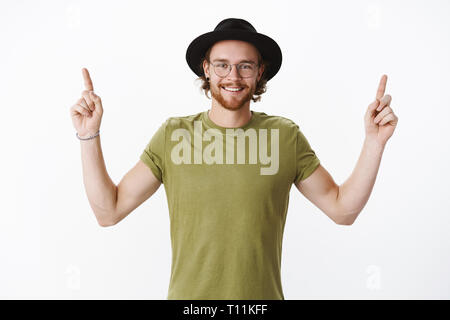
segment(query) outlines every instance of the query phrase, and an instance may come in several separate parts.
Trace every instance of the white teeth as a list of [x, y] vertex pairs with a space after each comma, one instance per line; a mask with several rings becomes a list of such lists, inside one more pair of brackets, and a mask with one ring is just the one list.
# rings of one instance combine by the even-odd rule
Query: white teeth
[[224, 89], [228, 91], [232, 91], [234, 92], [242, 90], [244, 88], [237, 88], [223, 87]]

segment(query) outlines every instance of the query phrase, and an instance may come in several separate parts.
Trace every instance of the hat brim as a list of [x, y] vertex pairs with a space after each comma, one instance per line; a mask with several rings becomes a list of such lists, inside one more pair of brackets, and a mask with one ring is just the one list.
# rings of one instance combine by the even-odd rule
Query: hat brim
[[280, 69], [282, 61], [282, 53], [280, 48], [276, 42], [271, 38], [261, 33], [247, 32], [240, 29], [236, 30], [232, 30], [217, 31], [213, 31], [200, 35], [191, 42], [186, 52], [186, 60], [190, 68], [196, 75], [200, 77], [204, 75], [204, 70], [199, 66], [207, 50], [215, 43], [222, 40], [242, 40], [253, 44], [260, 52], [263, 59], [269, 61], [270, 65], [265, 70], [267, 80], [270, 80]]

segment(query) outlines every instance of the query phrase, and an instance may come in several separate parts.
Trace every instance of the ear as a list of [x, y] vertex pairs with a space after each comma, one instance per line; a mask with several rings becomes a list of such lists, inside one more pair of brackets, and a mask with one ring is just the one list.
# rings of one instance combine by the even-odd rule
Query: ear
[[210, 77], [209, 72], [209, 64], [206, 59], [204, 60], [203, 61], [203, 68], [205, 76], [206, 77]]

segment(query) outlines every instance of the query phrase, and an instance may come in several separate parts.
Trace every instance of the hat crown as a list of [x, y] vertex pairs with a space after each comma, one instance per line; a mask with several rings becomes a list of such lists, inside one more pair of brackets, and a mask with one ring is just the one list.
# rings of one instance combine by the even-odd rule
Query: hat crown
[[243, 19], [235, 18], [228, 18], [223, 20], [215, 27], [214, 31], [234, 30], [238, 29], [239, 30], [243, 30], [253, 32], [257, 32], [255, 28], [247, 21]]

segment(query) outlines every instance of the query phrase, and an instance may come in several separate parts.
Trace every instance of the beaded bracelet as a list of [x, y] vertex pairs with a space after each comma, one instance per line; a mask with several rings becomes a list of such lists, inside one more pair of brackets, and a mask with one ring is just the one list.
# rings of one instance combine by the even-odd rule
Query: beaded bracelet
[[87, 138], [80, 138], [78, 135], [78, 133], [76, 133], [76, 137], [80, 140], [89, 140], [94, 138], [99, 135], [99, 131], [100, 132], [99, 130], [96, 134]]

